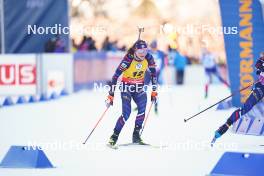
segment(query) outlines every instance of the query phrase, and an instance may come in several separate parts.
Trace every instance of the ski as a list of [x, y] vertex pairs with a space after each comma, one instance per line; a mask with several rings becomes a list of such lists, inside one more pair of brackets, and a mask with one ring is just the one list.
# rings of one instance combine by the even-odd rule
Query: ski
[[118, 149], [118, 145], [114, 145], [106, 144], [106, 146], [110, 148], [115, 150]]
[[142, 147], [140, 146], [144, 147], [143, 146], [159, 149], [163, 149], [167, 147], [166, 145], [154, 145], [146, 143], [125, 143], [123, 144], [117, 144], [113, 146], [114, 145], [106, 144], [107, 148], [108, 147], [115, 150], [119, 149], [119, 147], [124, 147], [135, 146], [139, 146]]
[[119, 147], [134, 146], [147, 146], [153, 148], [162, 149], [168, 147], [164, 145], [154, 145], [147, 143], [125, 143], [124, 144], [120, 144], [116, 145]]

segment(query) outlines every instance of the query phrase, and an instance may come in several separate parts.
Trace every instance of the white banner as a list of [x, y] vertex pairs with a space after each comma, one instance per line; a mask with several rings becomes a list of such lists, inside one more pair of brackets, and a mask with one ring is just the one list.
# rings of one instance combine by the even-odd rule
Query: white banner
[[47, 90], [47, 94], [50, 95], [53, 93], [56, 93], [58, 96], [65, 87], [65, 75], [63, 71], [57, 70], [49, 70], [47, 76], [47, 83], [48, 87]]
[[36, 57], [34, 54], [9, 54], [5, 55], [0, 55], [0, 95], [5, 95], [3, 96], [12, 95], [31, 95], [36, 94], [37, 90], [37, 86]]
[[42, 54], [41, 57], [41, 83], [40, 88], [41, 86], [41, 92], [50, 96], [51, 93], [54, 93], [59, 94], [62, 89], [63, 91], [63, 89], [69, 93], [71, 93], [73, 89], [73, 55], [71, 54], [57, 53], [56, 54], [52, 53], [53, 54]]

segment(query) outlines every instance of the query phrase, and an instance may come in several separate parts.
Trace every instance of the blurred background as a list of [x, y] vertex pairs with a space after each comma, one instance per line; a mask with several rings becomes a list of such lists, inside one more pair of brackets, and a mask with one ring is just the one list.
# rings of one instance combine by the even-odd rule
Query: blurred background
[[[227, 79], [226, 62], [224, 46], [223, 31], [221, 25], [220, 9], [218, 1], [204, 0], [198, 2], [194, 0], [181, 1], [159, 0], [105, 1], [107, 0], [60, 0], [56, 1], [46, 0], [25, 0], [19, 1], [13, 0], [9, 1], [1, 0], [1, 54], [28, 53], [72, 53], [74, 63], [73, 88], [69, 87], [67, 92], [84, 88], [90, 88], [94, 82], [105, 82], [111, 78], [115, 68], [118, 64], [126, 51], [137, 40], [138, 34], [138, 27], [145, 27], [141, 38], [157, 46], [153, 47], [163, 52], [165, 57], [163, 58], [165, 74], [159, 79], [164, 79], [166, 84], [176, 84], [177, 79], [184, 80], [184, 74], [178, 74], [180, 78], [177, 78], [177, 68], [183, 73], [187, 64], [202, 64], [203, 48], [214, 55], [214, 59], [219, 66], [220, 71], [225, 80]], [[48, 78], [36, 78], [39, 82], [34, 94], [51, 94], [46, 85], [50, 85]], [[64, 75], [55, 69], [51, 75], [61, 75], [61, 80]], [[179, 62], [175, 62], [176, 57], [175, 52], [182, 56]], [[40, 66], [37, 70], [41, 71], [44, 66]], [[36, 75], [41, 77], [47, 75], [45, 71], [46, 74]], [[185, 81], [178, 81], [181, 85]], [[46, 56], [40, 54], [39, 57]], [[16, 3], [15, 8], [12, 4]], [[40, 58], [35, 61], [39, 62]]]
[[[1, 48], [0, 85], [1, 104], [14, 104], [19, 101], [25, 96], [31, 101], [43, 100], [56, 97], [62, 94], [69, 94], [80, 90], [93, 88], [95, 83], [101, 83], [106, 84], [111, 78], [117, 66], [127, 51], [138, 38], [138, 28], [143, 27], [144, 31], [140, 37], [149, 44], [149, 51], [154, 56], [159, 74], [159, 85], [203, 85], [204, 98], [208, 97], [210, 83], [224, 83], [231, 91], [235, 91], [252, 83], [256, 78], [253, 64], [250, 65], [252, 71], [240, 69], [244, 61], [255, 61], [263, 50], [263, 6], [259, 0], [241, 2], [235, 1], [229, 4], [224, 0], [220, 1], [214, 0], [203, 0], [199, 1], [191, 0], [179, 1], [165, 0], [134, 0], [130, 1], [118, 0], [56, 0], [0, 0], [0, 21], [1, 37], [0, 44]], [[250, 89], [232, 99], [233, 105], [238, 106], [245, 101], [250, 92]], [[243, 33], [252, 31], [249, 38], [245, 37]]]
[[[142, 37], [150, 43], [154, 39], [158, 41], [160, 49], [167, 50], [169, 46], [178, 49], [187, 56], [195, 60], [199, 59], [201, 52], [201, 48], [205, 45], [212, 51], [217, 52], [223, 63], [225, 59], [223, 40], [223, 36], [219, 30], [221, 23], [218, 1], [203, 0], [198, 2], [193, 0], [182, 1], [158, 0], [107, 1], [105, 0], [79, 0], [59, 1], [49, 5], [55, 9], [59, 8], [61, 13], [60, 17], [58, 16], [59, 11], [53, 11], [44, 7], [48, 1], [39, 0], [19, 2], [17, 7], [18, 11], [24, 8], [28, 9], [28, 15], [35, 13], [37, 8], [42, 8], [46, 16], [58, 15], [57, 19], [41, 20], [47, 22], [40, 22], [38, 18], [28, 19], [24, 19], [28, 25], [33, 24], [39, 25], [43, 24], [52, 26], [60, 23], [64, 27], [69, 25], [71, 42], [65, 41], [61, 44], [56, 45], [65, 45], [65, 52], [87, 51], [98, 50], [96, 51], [108, 50], [112, 51], [125, 50], [137, 39], [137, 26], [143, 26], [145, 31]], [[13, 17], [12, 20], [17, 19], [21, 14], [15, 12], [16, 10], [12, 12], [2, 10], [2, 27], [2, 34], [6, 25], [8, 29], [11, 24], [7, 24], [9, 16]], [[48, 41], [54, 39], [60, 35], [49, 36], [49, 40], [43, 40], [48, 46], [43, 45], [41, 51], [39, 48], [38, 52], [52, 52], [53, 50], [58, 52], [64, 50], [51, 48], [52, 42]], [[36, 52], [33, 47], [26, 50], [11, 50], [7, 47], [4, 53], [17, 52]], [[19, 26], [22, 24], [16, 24], [19, 30], [25, 31], [27, 26]], [[7, 8], [12, 5], [11, 1], [2, 5]], [[1, 43], [8, 43], [2, 38]], [[86, 41], [89, 46], [84, 46]], [[61, 7], [54, 7], [57, 5], [62, 5]], [[9, 22], [13, 24], [14, 20]]]
[[[37, 141], [37, 144], [56, 142], [65, 144], [72, 141], [76, 148], [84, 138], [105, 107], [104, 101], [109, 92], [95, 92], [95, 86], [108, 84], [120, 62], [130, 47], [138, 40], [139, 28], [145, 28], [140, 38], [147, 42], [149, 52], [153, 55], [159, 75], [158, 82], [161, 88], [168, 86], [165, 92], [159, 91], [159, 111], [150, 111], [150, 122], [143, 137], [154, 143], [168, 143], [168, 150], [125, 149], [120, 152], [109, 152], [105, 144], [112, 132], [112, 128], [121, 109], [120, 95], [116, 93], [114, 106], [106, 113], [106, 117], [97, 129], [90, 142], [91, 145], [103, 144], [102, 150], [88, 151], [83, 148], [75, 150], [46, 150], [51, 159], [59, 166], [52, 170], [26, 170], [0, 169], [0, 175], [8, 175], [16, 173], [27, 175], [31, 171], [44, 176], [52, 174], [71, 175], [84, 175], [88, 172], [103, 175], [113, 172], [118, 175], [128, 174], [133, 175], [140, 173], [156, 175], [204, 175], [209, 173], [213, 166], [227, 149], [212, 149], [209, 145], [198, 149], [176, 149], [172, 146], [180, 143], [209, 144], [215, 130], [222, 124], [235, 108], [241, 106], [251, 92], [251, 86], [241, 93], [237, 91], [252, 84], [258, 79], [255, 73], [254, 64], [264, 50], [264, 24], [263, 15], [264, 9], [263, 0], [93, 0], [0, 0], [0, 137], [1, 141], [0, 152], [3, 157], [9, 147], [19, 150], [12, 158], [16, 161], [21, 158], [21, 164], [33, 162], [24, 162], [27, 157], [21, 156], [21, 147], [13, 145], [27, 145], [28, 141]], [[219, 144], [236, 144], [235, 152], [263, 152], [263, 139], [258, 136], [264, 136], [264, 102], [260, 101], [250, 112], [238, 120], [227, 137], [219, 140]], [[222, 102], [202, 115], [190, 125], [183, 122], [183, 118], [199, 112], [226, 97], [232, 92], [237, 92], [235, 96]], [[131, 141], [134, 120], [130, 121], [121, 137], [120, 141]], [[243, 168], [237, 160], [225, 163], [233, 168]]]
[[[83, 29], [87, 29], [84, 35], [92, 37], [95, 41], [95, 46], [97, 50], [102, 50], [106, 49], [111, 50], [118, 50], [130, 47], [137, 37], [137, 26], [142, 26], [146, 29], [142, 37], [150, 43], [154, 39], [158, 41], [160, 49], [166, 51], [170, 45], [170, 47], [177, 48], [187, 56], [193, 59], [198, 59], [201, 53], [201, 49], [205, 44], [209, 46], [211, 51], [217, 52], [219, 56], [224, 60], [224, 54], [223, 35], [213, 31], [198, 29], [202, 26], [214, 27], [216, 26], [221, 27], [221, 23], [219, 10], [218, 1], [203, 0], [198, 2], [190, 0], [185, 1], [153, 0], [113, 1], [107, 1], [99, 0], [90, 1], [72, 0], [70, 3], [72, 8], [71, 11], [71, 28], [74, 29], [71, 34], [74, 44], [79, 45], [83, 41], [83, 37], [79, 32]], [[109, 41], [111, 44], [111, 48], [104, 47], [104, 43]]]

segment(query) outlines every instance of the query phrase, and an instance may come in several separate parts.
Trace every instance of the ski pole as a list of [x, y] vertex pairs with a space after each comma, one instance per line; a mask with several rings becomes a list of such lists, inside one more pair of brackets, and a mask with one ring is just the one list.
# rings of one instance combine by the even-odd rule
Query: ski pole
[[90, 133], [87, 137], [85, 141], [82, 143], [85, 144], [92, 134], [98, 125], [105, 115], [110, 106], [108, 106], [103, 113], [99, 119]]
[[146, 125], [150, 112], [152, 108], [152, 106], [154, 103], [154, 101], [152, 101], [147, 114], [146, 117], [144, 124], [140, 133], [140, 137], [141, 136]]
[[220, 103], [226, 100], [231, 97], [232, 97], [238, 93], [239, 93], [247, 89], [257, 83], [258, 82], [255, 82], [241, 89], [240, 90], [233, 93], [227, 97], [221, 100], [207, 108], [192, 116], [186, 119], [184, 119], [184, 122], [186, 122], [197, 116], [202, 113], [210, 109]]

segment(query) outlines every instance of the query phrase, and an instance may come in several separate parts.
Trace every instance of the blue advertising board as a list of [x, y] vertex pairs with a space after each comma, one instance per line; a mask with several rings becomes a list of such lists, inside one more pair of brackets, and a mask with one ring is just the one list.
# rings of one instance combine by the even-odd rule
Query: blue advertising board
[[5, 53], [40, 53], [44, 52], [45, 44], [50, 40], [56, 38], [60, 38], [61, 44], [65, 47], [64, 52], [69, 51], [69, 30], [68, 7], [68, 0], [3, 0], [4, 18], [4, 27], [5, 49]]
[[[224, 34], [225, 48], [226, 50], [227, 62], [231, 87], [232, 92], [235, 92], [242, 88], [246, 87], [254, 82], [256, 78], [254, 67], [255, 61], [259, 58], [260, 52], [264, 52], [264, 24], [263, 19], [262, 8], [261, 3], [257, 0], [219, 0], [222, 22], [223, 27], [237, 27], [237, 34]], [[238, 107], [245, 102], [251, 91], [250, 87], [248, 90], [242, 91], [238, 95], [233, 97], [232, 101], [233, 105]]]

